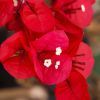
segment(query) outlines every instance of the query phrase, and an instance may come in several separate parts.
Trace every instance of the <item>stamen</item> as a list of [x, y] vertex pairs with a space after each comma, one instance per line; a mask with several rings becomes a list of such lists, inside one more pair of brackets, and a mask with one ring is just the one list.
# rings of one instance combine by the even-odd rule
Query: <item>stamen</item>
[[14, 57], [24, 54], [24, 50], [20, 50], [18, 51], [14, 54], [10, 57]]

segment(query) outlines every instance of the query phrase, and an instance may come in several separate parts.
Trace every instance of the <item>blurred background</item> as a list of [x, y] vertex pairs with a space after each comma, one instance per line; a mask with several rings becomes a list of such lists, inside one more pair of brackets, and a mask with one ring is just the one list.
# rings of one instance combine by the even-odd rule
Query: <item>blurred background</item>
[[[54, 95], [53, 90], [55, 86], [49, 86], [51, 87], [44, 86], [41, 84], [35, 79], [20, 80], [18, 79], [16, 80], [7, 73], [3, 68], [2, 64], [0, 64], [0, 100], [55, 100], [55, 99]], [[89, 44], [92, 48], [95, 60], [95, 65], [92, 73], [88, 80], [89, 86], [89, 90], [91, 94], [92, 100], [100, 100], [100, 0], [96, 0], [96, 2], [94, 6], [93, 5], [94, 10], [94, 14], [93, 19], [89, 26], [84, 30], [85, 32], [85, 34], [84, 41]], [[8, 37], [7, 35], [8, 31], [4, 28], [6, 27], [2, 27], [1, 29], [0, 27], [0, 43], [1, 43]]]

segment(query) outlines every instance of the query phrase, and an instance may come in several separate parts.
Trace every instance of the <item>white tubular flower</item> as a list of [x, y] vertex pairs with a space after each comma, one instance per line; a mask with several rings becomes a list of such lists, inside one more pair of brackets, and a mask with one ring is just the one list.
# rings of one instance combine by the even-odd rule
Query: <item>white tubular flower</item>
[[60, 61], [57, 61], [55, 67], [55, 69], [58, 69], [60, 64]]
[[56, 50], [56, 55], [61, 55], [62, 51], [61, 47], [57, 47]]
[[46, 59], [44, 62], [44, 67], [45, 65], [48, 69], [50, 67], [52, 63], [51, 59]]
[[82, 4], [81, 6], [82, 12], [85, 12], [86, 10], [85, 6]]

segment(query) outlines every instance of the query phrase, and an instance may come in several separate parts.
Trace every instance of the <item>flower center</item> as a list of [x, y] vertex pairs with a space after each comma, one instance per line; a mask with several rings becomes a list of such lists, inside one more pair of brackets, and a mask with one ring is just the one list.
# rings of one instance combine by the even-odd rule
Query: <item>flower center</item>
[[[48, 68], [52, 65], [52, 60], [50, 59], [45, 59], [44, 62], [44, 66]], [[57, 47], [56, 50], [55, 54], [57, 55], [55, 56], [60, 56], [62, 52], [62, 51], [61, 47]], [[61, 62], [59, 60], [55, 62], [55, 69], [58, 69], [60, 65]]]

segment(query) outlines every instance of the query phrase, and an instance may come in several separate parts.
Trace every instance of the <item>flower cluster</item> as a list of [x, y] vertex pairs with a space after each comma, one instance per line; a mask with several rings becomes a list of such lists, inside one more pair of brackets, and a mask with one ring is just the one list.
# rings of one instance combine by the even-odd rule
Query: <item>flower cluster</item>
[[56, 98], [58, 100], [90, 100], [87, 83], [86, 84], [86, 79], [90, 74], [93, 67], [94, 61], [91, 49], [88, 45], [82, 42], [83, 36], [84, 35], [83, 30], [90, 22], [92, 18], [93, 12], [92, 5], [93, 5], [95, 1], [93, 0], [51, 0], [51, 3], [52, 2], [50, 6], [47, 5], [44, 0], [0, 0], [0, 26], [6, 26], [7, 30], [14, 31], [15, 33], [3, 42], [0, 47], [0, 61], [4, 66], [5, 70], [7, 70], [13, 77], [18, 78], [24, 79], [34, 77], [40, 80], [41, 83], [48, 85], [52, 85], [56, 84], [55, 92]]

